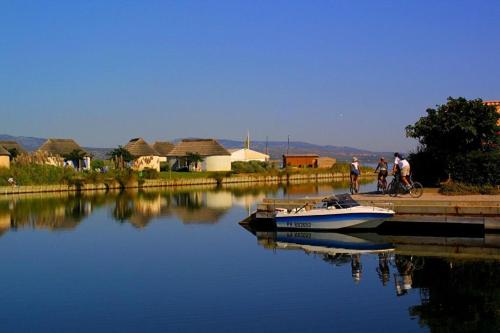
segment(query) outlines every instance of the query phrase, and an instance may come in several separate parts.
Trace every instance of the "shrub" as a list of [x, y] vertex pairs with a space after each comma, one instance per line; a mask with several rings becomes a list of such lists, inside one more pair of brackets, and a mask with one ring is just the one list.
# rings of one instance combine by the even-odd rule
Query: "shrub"
[[169, 163], [167, 162], [160, 162], [160, 172], [166, 172], [170, 171], [171, 168]]
[[500, 188], [497, 186], [487, 185], [489, 184], [483, 185], [477, 185], [455, 182], [449, 182], [441, 185], [439, 192], [446, 195], [458, 195], [481, 194], [500, 194]]
[[139, 176], [143, 179], [155, 179], [159, 178], [159, 172], [154, 169], [148, 168], [146, 168], [139, 172]]
[[13, 177], [18, 185], [34, 185], [55, 184], [68, 183], [71, 178], [75, 176], [76, 172], [74, 169], [70, 168], [57, 167], [52, 165], [34, 164], [21, 165], [13, 162], [10, 169], [2, 169], [0, 172], [0, 185], [8, 185], [7, 178]]
[[231, 166], [232, 170], [236, 173], [264, 173], [274, 168], [272, 166], [270, 163], [261, 161], [250, 161], [248, 162], [238, 161], [236, 162], [232, 162]]
[[96, 159], [92, 160], [91, 161], [91, 169], [94, 170], [98, 169], [102, 170], [104, 168], [105, 164], [106, 163], [102, 160]]

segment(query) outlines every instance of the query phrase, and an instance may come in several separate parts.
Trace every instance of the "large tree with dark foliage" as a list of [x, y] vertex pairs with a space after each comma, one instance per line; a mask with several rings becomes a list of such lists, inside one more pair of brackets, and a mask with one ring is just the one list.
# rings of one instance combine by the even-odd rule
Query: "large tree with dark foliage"
[[497, 124], [499, 116], [494, 107], [484, 105], [481, 99], [468, 100], [464, 98], [456, 98], [449, 97], [446, 104], [440, 105], [435, 109], [430, 108], [426, 110], [427, 116], [422, 117], [414, 124], [406, 127], [406, 135], [418, 140], [420, 144], [418, 151], [410, 155], [410, 160], [415, 177], [422, 181], [435, 184], [442, 180], [448, 179], [471, 184], [489, 184], [496, 185], [500, 178], [500, 142], [499, 137], [500, 128]]

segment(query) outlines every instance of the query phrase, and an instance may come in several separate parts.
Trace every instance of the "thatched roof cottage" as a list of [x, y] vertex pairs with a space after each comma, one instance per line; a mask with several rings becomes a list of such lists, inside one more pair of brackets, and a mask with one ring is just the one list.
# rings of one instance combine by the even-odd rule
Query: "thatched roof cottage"
[[168, 155], [172, 150], [174, 148], [174, 144], [167, 142], [156, 141], [153, 145], [152, 147], [160, 154], [160, 162], [166, 162], [167, 160]]
[[10, 152], [10, 151], [14, 150], [18, 153], [16, 154], [27, 154], [28, 152], [24, 147], [17, 142], [16, 141], [8, 140], [3, 140], [5, 141], [0, 141], [0, 145], [8, 151]]
[[[168, 155], [168, 157], [174, 159], [174, 163], [172, 165], [173, 169], [179, 169], [188, 167], [190, 170], [197, 171], [231, 171], [231, 154], [221, 145], [215, 139], [184, 139], [175, 145]], [[188, 157], [192, 154], [197, 154], [204, 160], [200, 163], [191, 163]]]
[[[70, 166], [79, 169], [90, 169], [90, 154], [87, 152], [78, 144], [72, 139], [64, 139], [50, 138], [36, 150], [37, 152], [47, 154], [47, 164], [59, 166]], [[72, 154], [78, 152], [80, 156], [80, 159], [76, 156], [68, 156]]]
[[124, 148], [128, 150], [130, 154], [134, 157], [134, 159], [131, 164], [132, 169], [139, 171], [141, 171], [147, 168], [157, 170], [155, 171], [160, 171], [160, 154], [150, 145], [142, 138], [134, 138], [127, 143]]

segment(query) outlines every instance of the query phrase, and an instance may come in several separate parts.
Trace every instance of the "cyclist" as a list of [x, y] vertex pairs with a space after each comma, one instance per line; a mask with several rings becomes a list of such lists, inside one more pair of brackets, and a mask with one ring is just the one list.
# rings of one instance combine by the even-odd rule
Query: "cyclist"
[[401, 156], [398, 152], [394, 153], [394, 158], [395, 156], [392, 172], [394, 175], [398, 175], [399, 173], [399, 163], [401, 159]]
[[410, 175], [410, 165], [408, 161], [403, 157], [400, 157], [399, 167], [401, 175], [401, 179], [403, 183], [406, 187], [408, 190], [411, 186], [410, 185], [409, 179]]
[[388, 164], [385, 160], [384, 157], [381, 157], [379, 162], [375, 170], [375, 172], [376, 174], [378, 170], [378, 180], [380, 184], [380, 182], [383, 184], [384, 188], [388, 186], [387, 185], [386, 179], [388, 175]]
[[354, 183], [354, 192], [358, 194], [359, 186], [359, 181], [358, 179], [361, 174], [360, 164], [357, 158], [353, 156], [352, 161], [350, 165], [350, 175], [351, 183]]
[[393, 172], [395, 176], [395, 177], [399, 177], [404, 185], [407, 189], [410, 188], [409, 178], [410, 172], [410, 165], [408, 161], [401, 155], [399, 153], [395, 153], [394, 156], [395, 158], [393, 168]]

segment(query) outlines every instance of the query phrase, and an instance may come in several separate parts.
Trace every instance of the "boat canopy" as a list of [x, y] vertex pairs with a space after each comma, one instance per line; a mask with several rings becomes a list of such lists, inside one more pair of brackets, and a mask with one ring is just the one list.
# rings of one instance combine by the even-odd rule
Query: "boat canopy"
[[322, 202], [324, 206], [329, 207], [334, 207], [337, 209], [352, 208], [350, 207], [360, 206], [360, 204], [356, 201], [348, 194], [338, 194], [323, 199]]

